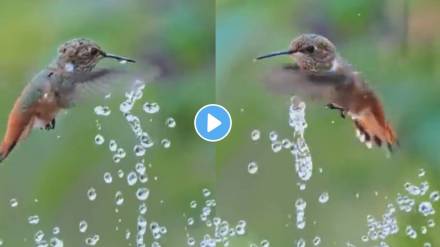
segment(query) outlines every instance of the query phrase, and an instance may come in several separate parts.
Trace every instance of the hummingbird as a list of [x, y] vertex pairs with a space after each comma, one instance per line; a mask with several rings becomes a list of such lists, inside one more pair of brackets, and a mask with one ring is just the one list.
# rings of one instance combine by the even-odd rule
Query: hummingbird
[[85, 84], [100, 78], [106, 75], [114, 72], [114, 70], [106, 69], [94, 69], [98, 62], [104, 58], [108, 58], [115, 59], [121, 63], [135, 63], [134, 60], [124, 57], [111, 54], [104, 51], [98, 44], [91, 40], [83, 38], [76, 38], [62, 44], [58, 49], [57, 55], [53, 61], [44, 69], [39, 72], [25, 87], [18, 98], [17, 98], [9, 115], [6, 132], [0, 147], [0, 162], [6, 159], [18, 142], [28, 136], [33, 128], [44, 128], [47, 130], [54, 129], [56, 122], [55, 118], [59, 111], [73, 106], [78, 89], [81, 84]]
[[370, 149], [373, 145], [379, 146], [386, 145], [391, 152], [393, 147], [398, 144], [397, 136], [390, 123], [386, 120], [383, 106], [375, 92], [369, 88], [367, 83], [356, 70], [337, 53], [335, 45], [331, 41], [325, 37], [317, 34], [302, 34], [292, 40], [287, 50], [267, 54], [256, 58], [258, 60], [284, 55], [290, 56], [297, 62], [294, 64], [289, 64], [280, 69], [277, 69], [268, 77], [267, 81], [271, 87], [277, 90], [288, 91], [292, 90], [300, 96], [304, 96], [312, 99], [319, 99], [325, 102], [327, 107], [339, 111], [342, 118], [348, 116], [353, 120], [356, 131], [356, 137]]

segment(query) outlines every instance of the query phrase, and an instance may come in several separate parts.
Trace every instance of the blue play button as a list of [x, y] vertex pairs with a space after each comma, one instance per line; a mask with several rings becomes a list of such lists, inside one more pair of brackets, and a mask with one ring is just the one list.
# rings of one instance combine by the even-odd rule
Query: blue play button
[[208, 104], [199, 109], [195, 116], [194, 123], [195, 129], [198, 135], [203, 139], [210, 142], [215, 142], [219, 141], [223, 139], [228, 135], [230, 131], [232, 126], [232, 122], [231, 117], [228, 111], [222, 106], [215, 104]]

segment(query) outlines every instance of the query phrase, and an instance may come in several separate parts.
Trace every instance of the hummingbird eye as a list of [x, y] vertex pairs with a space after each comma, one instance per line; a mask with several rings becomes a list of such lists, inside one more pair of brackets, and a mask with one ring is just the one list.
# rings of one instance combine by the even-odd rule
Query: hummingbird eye
[[94, 48], [92, 48], [90, 52], [91, 55], [94, 56], [98, 54], [98, 49]]
[[315, 51], [315, 47], [313, 46], [306, 46], [308, 47], [304, 48], [304, 51], [308, 53], [313, 53]]

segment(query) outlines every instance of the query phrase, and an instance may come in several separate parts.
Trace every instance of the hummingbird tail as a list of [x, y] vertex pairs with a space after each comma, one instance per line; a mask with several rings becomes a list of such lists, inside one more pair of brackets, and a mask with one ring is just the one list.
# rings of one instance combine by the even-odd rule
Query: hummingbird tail
[[357, 136], [361, 142], [366, 144], [368, 148], [371, 148], [374, 144], [378, 146], [386, 145], [389, 151], [393, 151], [394, 146], [398, 145], [397, 135], [391, 126], [388, 122], [381, 124], [373, 114], [364, 114], [355, 118], [354, 121], [356, 128], [356, 132]]
[[3, 143], [0, 147], [0, 163], [6, 159], [9, 154], [13, 149], [16, 145], [17, 142], [12, 142], [14, 143], [8, 144]]

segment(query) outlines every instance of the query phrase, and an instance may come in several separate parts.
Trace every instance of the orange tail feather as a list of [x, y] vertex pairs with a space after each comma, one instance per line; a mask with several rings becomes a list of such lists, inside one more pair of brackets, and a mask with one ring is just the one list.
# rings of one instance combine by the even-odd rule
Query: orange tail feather
[[373, 143], [378, 146], [382, 146], [382, 144], [386, 144], [389, 150], [392, 151], [394, 145], [398, 145], [397, 135], [389, 123], [387, 122], [378, 121], [375, 115], [370, 112], [367, 112], [355, 118], [354, 122], [357, 129], [357, 135], [359, 139], [369, 147], [371, 147]]
[[20, 139], [25, 138], [29, 133], [32, 127], [33, 123], [32, 119], [32, 114], [23, 110], [20, 105], [20, 102], [17, 100], [9, 116], [7, 128], [2, 144], [0, 146], [0, 162], [5, 160], [16, 145]]

